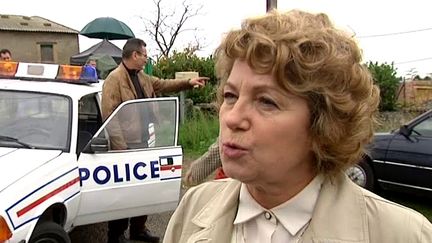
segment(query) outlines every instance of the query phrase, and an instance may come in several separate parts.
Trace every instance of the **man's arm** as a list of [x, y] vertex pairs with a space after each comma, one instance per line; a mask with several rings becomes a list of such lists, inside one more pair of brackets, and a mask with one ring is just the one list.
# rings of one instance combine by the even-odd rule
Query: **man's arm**
[[189, 89], [196, 87], [204, 87], [206, 82], [209, 78], [205, 77], [199, 77], [191, 79], [160, 79], [156, 77], [147, 75], [146, 76], [150, 81], [152, 85], [155, 92], [156, 93], [163, 93], [176, 92]]

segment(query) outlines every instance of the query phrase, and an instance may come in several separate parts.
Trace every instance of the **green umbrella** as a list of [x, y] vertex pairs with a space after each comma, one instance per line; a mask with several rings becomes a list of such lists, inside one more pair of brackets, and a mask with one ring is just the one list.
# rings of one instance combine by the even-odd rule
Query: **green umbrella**
[[86, 36], [90, 38], [95, 38], [112, 40], [116, 40], [127, 39], [135, 37], [135, 36], [131, 29], [123, 22], [111, 17], [101, 17], [95, 19], [87, 24], [80, 32], [80, 34]]

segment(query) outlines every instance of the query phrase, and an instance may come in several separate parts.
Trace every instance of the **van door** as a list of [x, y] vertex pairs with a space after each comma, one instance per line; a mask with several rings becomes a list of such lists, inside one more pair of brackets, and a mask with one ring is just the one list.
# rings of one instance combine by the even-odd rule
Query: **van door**
[[104, 123], [80, 155], [78, 160], [81, 182], [81, 200], [77, 218], [74, 224], [79, 225], [141, 215], [158, 213], [175, 209], [178, 203], [180, 196], [182, 161], [183, 156], [181, 147], [177, 145], [178, 133], [178, 118], [179, 114], [178, 99], [172, 97], [148, 99], [132, 100], [121, 104]]

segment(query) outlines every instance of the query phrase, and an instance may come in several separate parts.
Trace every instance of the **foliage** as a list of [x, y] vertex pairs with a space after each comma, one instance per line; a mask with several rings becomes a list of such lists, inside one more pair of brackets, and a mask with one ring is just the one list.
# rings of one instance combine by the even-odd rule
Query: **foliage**
[[194, 110], [192, 116], [185, 121], [180, 127], [179, 136], [179, 144], [181, 144], [184, 150], [185, 154], [188, 154], [189, 156], [200, 155], [207, 151], [208, 147], [215, 141], [218, 135], [219, 131], [219, 126], [218, 117], [213, 115], [207, 115], [199, 110]]
[[154, 75], [161, 78], [170, 79], [175, 78], [175, 73], [185, 71], [193, 71], [198, 72], [200, 76], [210, 77], [210, 79], [206, 86], [201, 89], [196, 89], [190, 90], [186, 92], [186, 98], [189, 98], [193, 100], [194, 104], [201, 103], [210, 103], [215, 100], [216, 87], [217, 83], [214, 71], [214, 60], [212, 56], [204, 58], [197, 56], [192, 49], [187, 48], [182, 52], [174, 51], [172, 55], [168, 57], [163, 57], [158, 60], [154, 67], [153, 72]]
[[426, 76], [423, 78], [419, 75], [414, 75], [416, 76], [412, 79], [415, 80], [428, 80], [426, 81], [431, 80], [432, 80], [432, 78], [430, 76]]
[[369, 62], [367, 65], [369, 70], [373, 76], [375, 83], [379, 86], [380, 92], [380, 98], [381, 98], [379, 106], [379, 111], [393, 111], [398, 108], [397, 103], [397, 92], [399, 84], [399, 79], [396, 75], [396, 70], [393, 65], [393, 63], [389, 64], [385, 63], [381, 64]]

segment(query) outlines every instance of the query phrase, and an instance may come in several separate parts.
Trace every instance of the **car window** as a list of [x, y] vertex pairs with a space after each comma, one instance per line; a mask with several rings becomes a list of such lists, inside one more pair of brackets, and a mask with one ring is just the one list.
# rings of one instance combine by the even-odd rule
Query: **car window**
[[78, 131], [77, 148], [76, 152], [78, 154], [83, 150], [85, 146], [91, 139], [101, 126], [102, 124], [102, 120], [96, 97], [97, 93], [93, 94], [90, 94], [83, 97], [79, 100], [78, 105]]
[[177, 126], [176, 110], [177, 108], [175, 100], [160, 100], [156, 101], [148, 100], [147, 101], [135, 103], [129, 103], [125, 105], [114, 115], [108, 120], [105, 127], [98, 137], [103, 138], [107, 138], [110, 143], [110, 150], [140, 149], [152, 147], [176, 146], [176, 133]]
[[[69, 143], [71, 108], [71, 100], [67, 97], [58, 95], [43, 93], [28, 92], [4, 90], [0, 90], [0, 135], [10, 137], [17, 139], [21, 142], [28, 144], [36, 148], [69, 150]], [[19, 147], [23, 145], [2, 140], [0, 143], [1, 146]]]
[[428, 117], [428, 118], [420, 123], [414, 127], [414, 130], [421, 134], [421, 135], [425, 136], [432, 137], [432, 117]]

